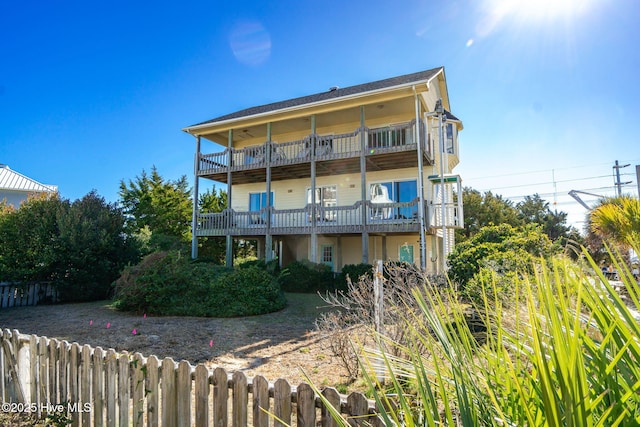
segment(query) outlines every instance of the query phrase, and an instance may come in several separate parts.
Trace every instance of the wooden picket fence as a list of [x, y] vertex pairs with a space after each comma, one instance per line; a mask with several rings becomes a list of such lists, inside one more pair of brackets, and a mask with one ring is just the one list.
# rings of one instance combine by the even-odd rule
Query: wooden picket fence
[[[170, 357], [160, 361], [156, 356], [144, 357], [138, 353], [132, 354], [61, 341], [5, 329], [0, 332], [0, 374], [2, 378], [0, 389], [4, 409], [37, 412], [41, 418], [53, 412], [65, 415], [72, 420], [71, 426], [115, 426], [154, 427], [213, 426], [217, 427], [270, 426], [328, 427], [336, 425], [320, 398], [309, 384], [290, 385], [286, 380], [280, 379], [271, 384], [262, 375], [249, 379], [241, 372], [229, 373], [222, 368], [211, 370], [201, 363], [194, 367], [186, 361], [176, 363]], [[332, 388], [325, 388], [321, 394], [354, 425], [382, 425], [373, 405], [362, 393], [352, 393], [345, 397]]]
[[58, 297], [55, 287], [50, 283], [44, 282], [40, 283], [18, 284], [10, 282], [0, 282], [0, 308], [5, 308], [23, 306], [32, 306], [43, 302], [56, 302]]

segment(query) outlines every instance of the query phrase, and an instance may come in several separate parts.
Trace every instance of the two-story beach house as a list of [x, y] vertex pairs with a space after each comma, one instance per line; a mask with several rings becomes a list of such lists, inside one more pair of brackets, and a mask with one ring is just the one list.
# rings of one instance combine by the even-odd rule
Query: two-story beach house
[[284, 266], [297, 259], [329, 264], [334, 271], [340, 271], [344, 264], [372, 263], [377, 259], [403, 261], [421, 266], [432, 273], [444, 269], [444, 260], [454, 244], [454, 228], [463, 226], [463, 215], [460, 178], [451, 172], [459, 162], [458, 134], [463, 124], [451, 113], [444, 69], [437, 68], [344, 88], [333, 87], [321, 93], [245, 109], [184, 128], [196, 140], [195, 191], [197, 201], [199, 179], [208, 179], [227, 185], [228, 207], [221, 213], [199, 213], [194, 201], [192, 256], [197, 257], [198, 237], [219, 236], [227, 241], [227, 266], [232, 264], [234, 239], [257, 240], [259, 256], [268, 260], [277, 259]]

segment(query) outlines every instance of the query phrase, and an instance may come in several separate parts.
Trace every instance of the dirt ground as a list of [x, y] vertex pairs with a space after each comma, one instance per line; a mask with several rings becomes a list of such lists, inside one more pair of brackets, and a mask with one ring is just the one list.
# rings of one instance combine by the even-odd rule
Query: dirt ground
[[261, 375], [270, 381], [283, 378], [296, 385], [305, 380], [303, 370], [309, 376], [313, 383], [319, 386], [334, 386], [347, 383], [346, 371], [336, 356], [332, 354], [326, 340], [315, 330], [314, 319], [323, 309], [324, 302], [316, 295], [287, 294], [288, 306], [279, 312], [258, 316], [225, 319], [185, 317], [161, 317], [125, 313], [114, 310], [108, 301], [99, 302], [0, 309], [0, 328], [20, 331], [24, 334], [33, 334], [105, 349], [112, 348], [119, 351], [139, 352], [145, 356], [154, 355], [160, 359], [170, 357], [177, 361], [186, 360], [193, 364], [204, 363], [210, 367], [221, 367], [230, 372], [243, 371], [250, 377]]

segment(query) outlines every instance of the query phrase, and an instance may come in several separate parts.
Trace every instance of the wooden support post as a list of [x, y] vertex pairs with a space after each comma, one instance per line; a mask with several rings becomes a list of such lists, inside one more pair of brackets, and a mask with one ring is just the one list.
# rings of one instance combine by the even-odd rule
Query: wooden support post
[[311, 146], [310, 148], [311, 158], [311, 221], [312, 225], [310, 247], [310, 261], [314, 263], [318, 262], [317, 248], [318, 244], [317, 235], [317, 219], [316, 196], [316, 165], [315, 161], [316, 131], [316, 118], [314, 114], [311, 118], [311, 127], [312, 133], [310, 142]]
[[[227, 185], [227, 208], [230, 213], [233, 204], [232, 203], [232, 175], [231, 171], [233, 163], [233, 130], [229, 128], [228, 135], [228, 150]], [[233, 239], [228, 228], [226, 238], [226, 245], [225, 264], [228, 269], [233, 267]], [[232, 224], [228, 224], [229, 228]]]
[[367, 214], [368, 216], [366, 201], [367, 201], [366, 174], [366, 159], [365, 157], [367, 145], [365, 127], [365, 106], [360, 106], [360, 133], [361, 137], [360, 164], [361, 186], [362, 216], [362, 223], [363, 227], [362, 238], [362, 262], [366, 264], [369, 262], [369, 237], [367, 227]]
[[271, 158], [272, 150], [271, 139], [272, 125], [269, 121], [267, 124], [267, 140], [265, 144], [266, 154], [265, 152], [266, 166], [266, 192], [267, 202], [266, 206], [267, 214], [266, 220], [265, 251], [265, 261], [267, 262], [271, 261], [273, 254], [271, 227], [271, 214], [273, 202], [271, 199]]
[[194, 165], [194, 190], [193, 201], [192, 224], [192, 238], [191, 255], [192, 259], [196, 259], [198, 255], [197, 221], [198, 217], [198, 209], [199, 187], [199, 174], [200, 152], [200, 136], [196, 136], [196, 151]]

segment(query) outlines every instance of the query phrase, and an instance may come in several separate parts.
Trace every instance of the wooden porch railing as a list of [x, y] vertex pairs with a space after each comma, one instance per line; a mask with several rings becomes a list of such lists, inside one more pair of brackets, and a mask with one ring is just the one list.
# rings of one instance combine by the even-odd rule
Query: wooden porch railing
[[[366, 145], [364, 152], [365, 156], [377, 155], [402, 151], [412, 151], [417, 149], [417, 139], [415, 133], [415, 120], [404, 124], [376, 129], [362, 128], [350, 133], [330, 135], [310, 135], [300, 140], [284, 142], [272, 141], [259, 145], [242, 148], [227, 148], [221, 152], [198, 155], [198, 174], [203, 176], [227, 172], [230, 168], [232, 172], [265, 168], [268, 163], [273, 167], [289, 165], [310, 163], [313, 157], [317, 162], [360, 157], [362, 150], [361, 135], [365, 134]], [[421, 135], [420, 140], [423, 154], [427, 160], [433, 160], [433, 148], [425, 129], [422, 119], [417, 126]]]
[[[198, 227], [196, 231], [198, 236], [233, 235], [262, 235], [268, 231], [272, 234], [308, 234], [315, 229], [319, 232], [326, 233], [360, 233], [366, 229], [370, 231], [400, 231], [415, 232], [419, 231], [418, 209], [419, 203], [417, 198], [409, 202], [389, 203], [357, 202], [350, 206], [342, 206], [328, 207], [308, 205], [303, 208], [279, 210], [271, 207], [251, 212], [227, 209], [221, 213], [207, 213], [198, 215]], [[362, 213], [363, 208], [366, 212], [364, 225]]]

